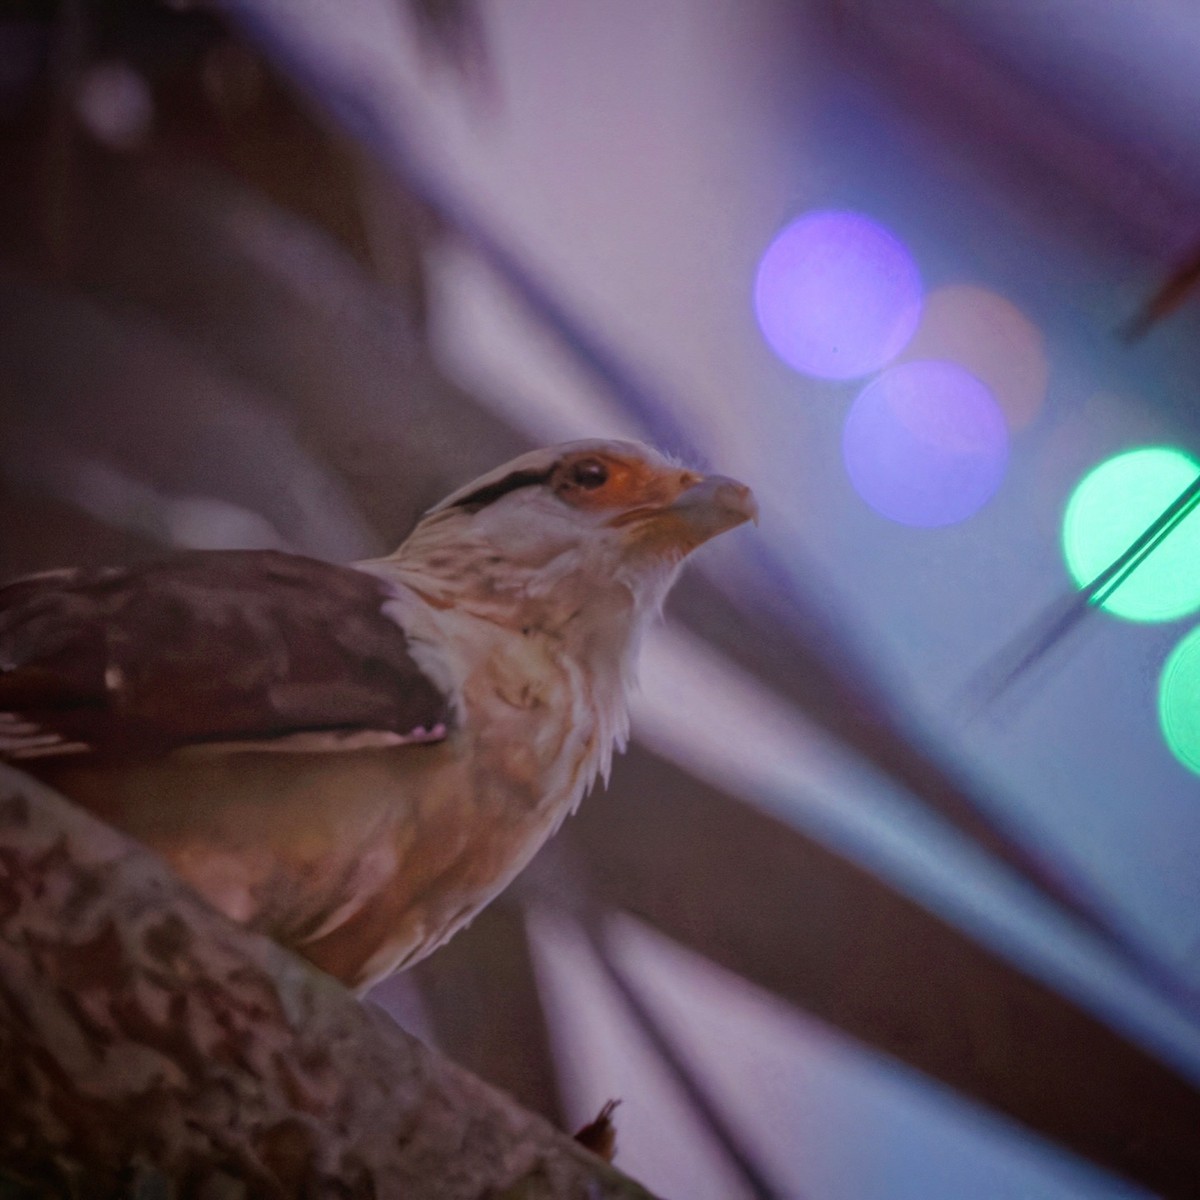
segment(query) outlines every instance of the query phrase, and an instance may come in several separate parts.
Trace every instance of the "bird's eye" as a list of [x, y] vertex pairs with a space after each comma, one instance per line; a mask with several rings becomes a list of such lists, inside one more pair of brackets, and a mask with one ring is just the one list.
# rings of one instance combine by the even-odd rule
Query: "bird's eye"
[[585, 459], [573, 465], [570, 472], [570, 478], [572, 483], [586, 490], [594, 490], [602, 486], [608, 481], [609, 475], [608, 469], [603, 462], [596, 459]]

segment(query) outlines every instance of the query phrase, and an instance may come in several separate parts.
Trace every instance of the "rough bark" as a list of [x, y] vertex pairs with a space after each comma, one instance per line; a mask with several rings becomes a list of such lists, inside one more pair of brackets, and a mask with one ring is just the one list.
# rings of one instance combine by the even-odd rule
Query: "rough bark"
[[247, 932], [212, 911], [149, 852], [19, 773], [0, 768], [0, 1196], [145, 1197], [401, 1197], [405, 1200], [536, 1200], [566, 1197], [605, 1200], [650, 1195], [564, 1135], [405, 1034], [383, 1013], [267, 940]]

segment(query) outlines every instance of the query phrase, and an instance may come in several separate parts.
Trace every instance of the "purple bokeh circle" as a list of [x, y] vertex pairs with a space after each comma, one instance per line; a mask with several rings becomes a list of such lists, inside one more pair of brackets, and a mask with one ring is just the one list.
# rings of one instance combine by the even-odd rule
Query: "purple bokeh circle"
[[860, 496], [883, 516], [912, 526], [933, 527], [959, 522], [976, 513], [993, 495], [1002, 481], [1008, 458], [1008, 434], [1003, 414], [988, 388], [964, 368], [947, 362], [919, 361], [892, 367], [866, 386], [850, 408], [843, 430], [843, 457], [850, 480]]
[[755, 284], [754, 302], [759, 325], [769, 345], [784, 362], [804, 373], [828, 379], [849, 379], [876, 371], [898, 355], [916, 331], [922, 308], [922, 284], [915, 262], [903, 244], [885, 228], [864, 214], [840, 211], [816, 211], [794, 220], [774, 238], [760, 261]]

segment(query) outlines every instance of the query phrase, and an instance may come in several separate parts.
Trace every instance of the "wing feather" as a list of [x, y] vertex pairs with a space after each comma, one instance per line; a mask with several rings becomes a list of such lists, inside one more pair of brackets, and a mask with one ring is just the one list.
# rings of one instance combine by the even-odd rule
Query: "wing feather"
[[451, 703], [414, 662], [404, 630], [382, 610], [392, 597], [384, 580], [365, 572], [274, 551], [202, 551], [139, 567], [56, 572], [19, 580], [0, 589], [0, 756], [16, 760], [85, 753], [101, 757], [144, 757], [183, 747], [219, 743], [271, 744], [283, 739], [314, 749], [345, 749], [360, 745], [440, 740], [452, 722]]

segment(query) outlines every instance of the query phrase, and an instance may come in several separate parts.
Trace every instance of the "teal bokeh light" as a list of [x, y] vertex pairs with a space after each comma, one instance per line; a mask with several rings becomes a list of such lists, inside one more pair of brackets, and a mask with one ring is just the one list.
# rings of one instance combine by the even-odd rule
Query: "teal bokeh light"
[[[1200, 474], [1200, 463], [1178, 448], [1148, 447], [1126, 451], [1099, 464], [1079, 484], [1068, 501], [1063, 520], [1062, 540], [1067, 566], [1077, 585], [1083, 587], [1119, 558]], [[1099, 601], [1104, 610], [1131, 620], [1147, 622], [1173, 620], [1200, 609], [1200, 507], [1183, 519], [1132, 571], [1123, 582]]]
[[1164, 666], [1159, 686], [1159, 717], [1164, 738], [1175, 757], [1190, 771], [1200, 775], [1200, 628], [1196, 628], [1175, 647]]

